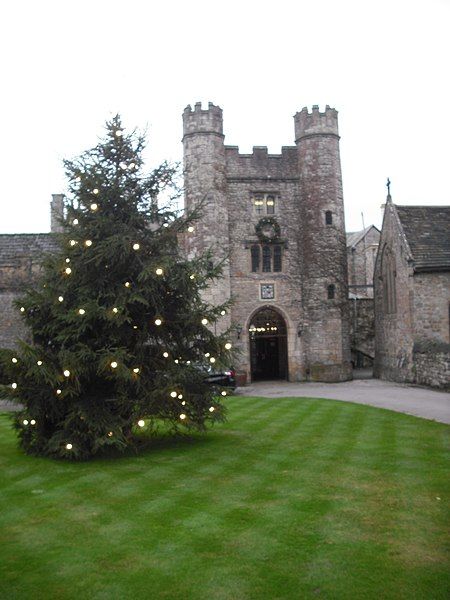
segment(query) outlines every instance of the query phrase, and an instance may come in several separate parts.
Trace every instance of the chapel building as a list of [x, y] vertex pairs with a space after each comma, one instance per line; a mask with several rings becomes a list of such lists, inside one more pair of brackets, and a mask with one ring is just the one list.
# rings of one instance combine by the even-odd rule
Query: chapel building
[[224, 329], [232, 324], [235, 331], [234, 344], [240, 352], [238, 362], [241, 382], [268, 379], [339, 381], [351, 379], [347, 262], [337, 111], [327, 106], [323, 113], [314, 105], [311, 112], [304, 108], [294, 116], [295, 146], [284, 146], [280, 154], [268, 154], [267, 147], [254, 147], [252, 154], [240, 154], [238, 147], [224, 145], [222, 110], [210, 102], [206, 111], [198, 102], [194, 108], [186, 107], [183, 114], [185, 204], [187, 211], [202, 204], [202, 216], [186, 242], [189, 255], [213, 247], [217, 259], [224, 259], [224, 277], [206, 292], [208, 301], [217, 304], [231, 298], [233, 302], [230, 313], [218, 324]]

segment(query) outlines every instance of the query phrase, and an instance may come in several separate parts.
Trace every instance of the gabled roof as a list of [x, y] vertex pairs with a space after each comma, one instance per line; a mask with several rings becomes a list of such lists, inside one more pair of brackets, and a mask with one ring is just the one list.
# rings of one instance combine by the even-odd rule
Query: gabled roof
[[414, 271], [445, 271], [450, 270], [450, 206], [402, 206], [394, 205], [414, 260]]
[[373, 228], [380, 233], [377, 227], [371, 225], [360, 231], [354, 232], [346, 232], [346, 243], [347, 247], [352, 247], [357, 245], [369, 232]]

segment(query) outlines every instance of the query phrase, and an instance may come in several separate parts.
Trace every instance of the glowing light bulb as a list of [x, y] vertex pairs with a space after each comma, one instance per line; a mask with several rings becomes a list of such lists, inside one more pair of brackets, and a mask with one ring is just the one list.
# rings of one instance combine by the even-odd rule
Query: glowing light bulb
[[84, 315], [86, 311], [84, 310], [86, 309], [80, 308], [78, 311], [78, 312], [80, 315]]
[[189, 226], [187, 230], [188, 232], [192, 233], [194, 231], [194, 227], [193, 226]]
[[17, 363], [18, 361], [19, 360], [15, 357], [14, 357], [10, 360], [14, 363]]
[[99, 192], [100, 191], [96, 188], [93, 189], [93, 194], [97, 195]]
[[209, 412], [214, 412], [215, 408], [216, 407], [212, 406], [209, 408]]
[[178, 396], [178, 400], [179, 398], [181, 400], [183, 397], [182, 393], [181, 395], [180, 393]]
[[67, 450], [71, 450], [73, 447], [74, 446], [70, 443], [67, 443], [65, 447], [66, 447]]
[[185, 420], [186, 418], [186, 414], [182, 413], [179, 418], [182, 420]]
[[79, 220], [77, 218], [73, 220], [73, 225], [77, 225], [79, 224]]
[[127, 168], [127, 164], [125, 162], [121, 162], [119, 165], [122, 170], [126, 170]]
[[93, 203], [90, 205], [90, 209], [93, 211], [96, 211], [98, 209], [98, 205], [97, 203]]
[[225, 310], [222, 310], [220, 314], [223, 316], [227, 313], [226, 312]]
[[79, 176], [77, 177], [76, 177], [75, 181], [80, 182], [81, 181], [81, 177]]
[[113, 307], [112, 312], [114, 313], [118, 313], [118, 309], [117, 307]]
[[33, 418], [30, 422], [31, 425], [35, 425], [36, 423], [36, 422]]
[[125, 282], [124, 286], [128, 288], [132, 285], [131, 284], [128, 280], [127, 282]]
[[168, 352], [164, 352], [163, 355], [163, 357], [168, 358], [169, 356]]
[[222, 396], [226, 396], [227, 394], [227, 392], [223, 390], [221, 393]]
[[70, 372], [67, 368], [63, 373], [65, 377], [69, 377], [70, 376]]
[[205, 353], [205, 355], [203, 355], [207, 358], [210, 357], [210, 353]]
[[112, 361], [110, 364], [111, 368], [115, 369], [116, 367], [117, 369], [118, 363], [116, 361]]
[[195, 277], [195, 275], [193, 274], [192, 275], [191, 273], [190, 278], [192, 281]]
[[169, 225], [168, 223], [164, 223], [163, 226], [164, 227], [166, 228], [170, 226]]
[[135, 325], [134, 324], [133, 329], [137, 330], [135, 329], [137, 329], [139, 328]]
[[201, 321], [202, 325], [206, 325], [208, 324], [208, 320], [205, 318], [204, 317]]
[[65, 261], [66, 263], [70, 263], [70, 258], [66, 258]]
[[85, 246], [90, 247], [92, 244], [92, 240], [89, 239], [85, 241]]
[[225, 349], [230, 350], [232, 346], [233, 345], [229, 342], [228, 341], [225, 345]]
[[59, 395], [63, 392], [62, 391], [61, 389], [57, 389], [56, 392], [57, 395]]
[[211, 363], [215, 363], [216, 361], [217, 360], [213, 357], [211, 357], [210, 360]]
[[157, 268], [155, 272], [156, 274], [160, 276], [161, 275], [163, 275], [163, 269], [161, 268]]
[[43, 364], [42, 360], [38, 360], [37, 363], [38, 366], [41, 366]]
[[136, 367], [137, 368], [133, 368], [133, 372], [137, 374], [140, 372], [140, 369]]
[[17, 383], [15, 382], [14, 381], [11, 385], [12, 389], [17, 389]]
[[186, 401], [183, 400], [181, 403], [184, 407], [186, 405]]
[[137, 421], [139, 422], [137, 423], [139, 427], [144, 427], [145, 425], [145, 421], [141, 419], [142, 420]]
[[134, 248], [132, 249], [136, 251], [140, 249], [140, 244], [138, 243], [134, 243], [132, 247]]
[[122, 137], [123, 135], [123, 134], [122, 130], [118, 129], [115, 132], [115, 136], [118, 137]]
[[23, 425], [28, 425], [29, 421], [28, 423], [28, 420], [24, 419], [26, 420], [23, 420]]
[[178, 361], [180, 360], [176, 359], [174, 360], [175, 364], [178, 364], [180, 362]]
[[170, 395], [172, 398], [176, 398], [177, 397], [177, 393], [176, 391], [172, 391], [170, 394]]
[[68, 276], [69, 275], [72, 273], [72, 269], [69, 267], [68, 266], [65, 270], [65, 272]]
[[77, 241], [72, 239], [72, 241], [71, 239], [69, 243], [71, 247], [75, 246], [77, 243]]
[[162, 319], [158, 318], [154, 320], [154, 322], [156, 326], [160, 326], [162, 323]]
[[58, 299], [59, 302], [63, 302], [64, 301], [64, 297], [63, 296], [59, 296]]
[[135, 168], [136, 164], [135, 166], [135, 163], [131, 162], [129, 166], [129, 170], [130, 168], [131, 170]]
[[113, 432], [111, 431], [107, 433], [108, 437], [112, 437], [113, 436]]
[[20, 312], [25, 312], [25, 307], [21, 307], [20, 310]]

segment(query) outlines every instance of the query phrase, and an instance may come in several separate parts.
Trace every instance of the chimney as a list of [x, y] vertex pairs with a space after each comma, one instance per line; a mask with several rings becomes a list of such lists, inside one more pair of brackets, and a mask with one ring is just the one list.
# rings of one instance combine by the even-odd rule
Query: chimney
[[64, 194], [52, 194], [52, 200], [50, 204], [51, 220], [51, 226], [50, 231], [53, 233], [59, 233], [63, 232], [63, 227], [61, 223], [64, 217]]

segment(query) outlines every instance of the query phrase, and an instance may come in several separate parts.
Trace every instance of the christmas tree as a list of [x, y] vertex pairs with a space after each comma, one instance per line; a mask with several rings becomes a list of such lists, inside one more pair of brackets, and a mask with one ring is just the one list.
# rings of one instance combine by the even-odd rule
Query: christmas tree
[[65, 161], [70, 191], [66, 203], [58, 250], [44, 260], [42, 279], [15, 303], [32, 335], [32, 343], [20, 342], [17, 351], [1, 350], [0, 357], [3, 384], [1, 388], [2, 397], [12, 398], [24, 407], [14, 418], [21, 445], [27, 453], [74, 459], [88, 458], [108, 447], [124, 449], [135, 443], [136, 433], [142, 426], [152, 434], [163, 421], [175, 430], [203, 429], [212, 422], [223, 419], [224, 409], [220, 401], [228, 391], [205, 383], [205, 367], [225, 368], [232, 359], [228, 332], [216, 336], [210, 327], [226, 314], [228, 305], [212, 306], [202, 301], [202, 292], [221, 272], [221, 264], [215, 264], [211, 251], [188, 261], [180, 246], [180, 238], [193, 232], [198, 214], [182, 214], [158, 201], [162, 196], [173, 198], [176, 194], [176, 168], [165, 162], [145, 177], [143, 172], [144, 137], [134, 132], [126, 134], [118, 116], [106, 123], [106, 136], [98, 145], [73, 161]]

